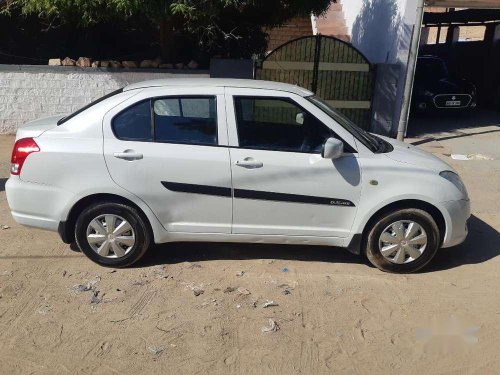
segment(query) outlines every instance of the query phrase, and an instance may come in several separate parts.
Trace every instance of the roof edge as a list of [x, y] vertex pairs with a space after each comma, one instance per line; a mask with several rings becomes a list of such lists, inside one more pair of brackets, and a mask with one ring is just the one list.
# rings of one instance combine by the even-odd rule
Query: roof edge
[[280, 82], [260, 80], [221, 78], [167, 78], [163, 79], [149, 80], [134, 83], [124, 87], [124, 91], [157, 87], [182, 86], [190, 87], [201, 86], [224, 87], [242, 88], [265, 89], [288, 92], [294, 93], [303, 96], [309, 96], [314, 94], [310, 91], [300, 86]]

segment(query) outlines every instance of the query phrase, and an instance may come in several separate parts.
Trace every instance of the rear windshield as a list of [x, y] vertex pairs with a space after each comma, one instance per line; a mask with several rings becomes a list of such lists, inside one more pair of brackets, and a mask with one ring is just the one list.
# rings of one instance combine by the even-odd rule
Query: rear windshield
[[123, 88], [121, 88], [108, 94], [92, 102], [73, 113], [60, 119], [57, 123], [57, 125], [60, 125], [81, 113], [95, 105], [113, 96], [123, 92]]

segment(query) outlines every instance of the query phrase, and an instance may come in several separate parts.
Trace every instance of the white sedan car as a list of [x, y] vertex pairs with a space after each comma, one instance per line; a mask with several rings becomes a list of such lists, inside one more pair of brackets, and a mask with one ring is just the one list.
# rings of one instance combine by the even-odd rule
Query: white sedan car
[[301, 87], [273, 82], [248, 80], [188, 79], [169, 79], [136, 83], [114, 92], [66, 117], [53, 117], [34, 121], [19, 128], [12, 156], [11, 175], [6, 186], [7, 200], [17, 223], [59, 232], [63, 242], [76, 244], [90, 259], [102, 265], [120, 267], [129, 265], [140, 259], [151, 244], [178, 241], [213, 241], [343, 246], [356, 254], [363, 253], [379, 269], [391, 272], [412, 272], [426, 265], [441, 247], [449, 247], [461, 243], [467, 235], [466, 222], [470, 215], [469, 197], [463, 183], [453, 168], [434, 156], [410, 145], [363, 131], [326, 103]]

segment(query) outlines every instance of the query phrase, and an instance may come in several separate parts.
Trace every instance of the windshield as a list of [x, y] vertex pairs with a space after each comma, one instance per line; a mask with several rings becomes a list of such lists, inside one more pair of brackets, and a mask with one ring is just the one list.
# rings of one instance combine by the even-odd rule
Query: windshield
[[392, 146], [387, 142], [378, 137], [367, 132], [356, 125], [349, 119], [346, 116], [335, 109], [327, 102], [315, 96], [310, 96], [305, 98], [313, 103], [355, 137], [359, 141], [373, 152], [378, 153], [392, 151]]
[[64, 123], [74, 117], [93, 106], [109, 98], [122, 92], [123, 92], [123, 88], [114, 91], [92, 102], [73, 113], [60, 119], [57, 123], [57, 125], [60, 125]]
[[415, 74], [415, 80], [423, 80], [436, 81], [448, 78], [449, 75], [445, 64], [443, 60], [435, 58], [419, 58], [417, 62]]

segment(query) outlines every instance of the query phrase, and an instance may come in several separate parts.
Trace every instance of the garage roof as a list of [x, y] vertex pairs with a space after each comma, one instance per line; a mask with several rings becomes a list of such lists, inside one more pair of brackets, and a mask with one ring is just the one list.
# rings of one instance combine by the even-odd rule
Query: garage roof
[[450, 12], [437, 13], [425, 12], [423, 22], [425, 25], [434, 24], [449, 24], [453, 23], [458, 24], [472, 23], [491, 22], [500, 21], [500, 9], [496, 10], [490, 9], [466, 9]]
[[495, 8], [500, 9], [500, 0], [426, 0], [426, 6], [433, 6], [453, 8]]

